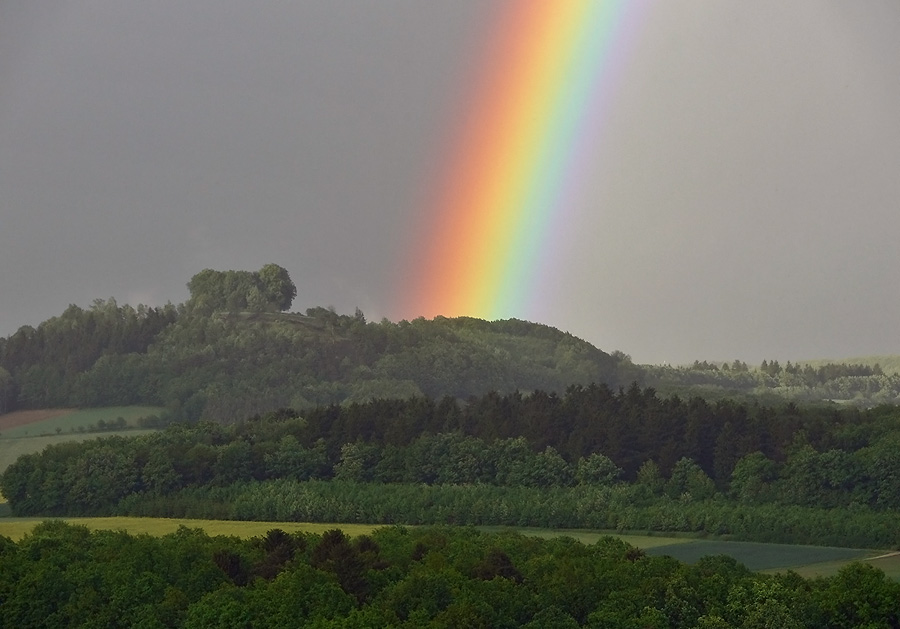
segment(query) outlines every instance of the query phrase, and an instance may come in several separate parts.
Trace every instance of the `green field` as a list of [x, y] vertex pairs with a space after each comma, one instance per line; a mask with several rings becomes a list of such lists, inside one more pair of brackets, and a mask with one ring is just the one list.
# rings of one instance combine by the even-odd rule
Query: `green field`
[[4, 429], [0, 434], [0, 440], [60, 434], [80, 434], [84, 431], [95, 429], [101, 421], [107, 424], [112, 424], [122, 417], [128, 427], [137, 427], [139, 419], [159, 415], [163, 409], [156, 407], [127, 406], [84, 409], [77, 410], [58, 416], [36, 422]]
[[[81, 441], [115, 435], [128, 437], [153, 432], [148, 429], [137, 429], [139, 419], [161, 414], [163, 409], [158, 407], [128, 406], [85, 409], [67, 411], [48, 418], [21, 425], [4, 428], [0, 433], [0, 474], [21, 455], [39, 452], [49, 445], [70, 441]], [[121, 430], [95, 431], [101, 421], [109, 425], [113, 424], [121, 417], [129, 428]], [[1, 417], [5, 418], [14, 417], [14, 413]]]
[[[836, 560], [789, 568], [806, 578], [817, 577], [828, 577], [833, 576], [849, 562], [845, 560]], [[900, 554], [879, 555], [874, 557], [870, 556], [876, 553], [869, 553], [870, 557], [865, 557], [860, 560], [870, 564], [884, 572], [887, 577], [896, 581], [900, 581]], [[772, 569], [761, 571], [768, 573], [783, 572], [785, 569]]]
[[840, 567], [852, 561], [863, 560], [883, 553], [879, 551], [846, 548], [708, 540], [693, 540], [688, 543], [660, 546], [647, 549], [649, 555], [667, 555], [687, 563], [694, 563], [702, 557], [712, 555], [729, 555], [752, 570], [772, 572], [791, 570], [803, 573], [807, 576], [815, 576], [836, 573]]
[[126, 437], [131, 437], [143, 434], [147, 434], [155, 431], [148, 429], [90, 433], [63, 433], [55, 435], [15, 438], [0, 437], [0, 474], [21, 455], [39, 452], [49, 445], [66, 442], [82, 441], [107, 437], [115, 435]]
[[[130, 517], [95, 517], [93, 518], [57, 518], [66, 522], [85, 526], [93, 530], [124, 530], [133, 535], [144, 534], [159, 536], [173, 533], [181, 526], [202, 529], [211, 536], [221, 535], [247, 538], [265, 535], [267, 531], [276, 528], [289, 532], [301, 531], [321, 534], [328, 530], [338, 528], [351, 536], [368, 534], [383, 525], [343, 524], [280, 522], [262, 522], [150, 518]], [[18, 540], [47, 518], [2, 518], [0, 522], [0, 535]]]
[[[288, 532], [300, 531], [318, 533], [337, 528], [352, 536], [367, 534], [386, 525], [284, 522], [266, 522], [219, 520], [175, 519], [135, 517], [91, 517], [85, 518], [57, 518], [71, 523], [83, 525], [95, 530], [125, 530], [132, 534], [164, 535], [175, 531], [180, 526], [203, 529], [210, 535], [225, 535], [246, 538], [263, 535], [270, 529], [278, 528]], [[690, 542], [690, 539], [680, 538], [631, 535], [621, 535], [607, 531], [496, 527], [476, 527], [480, 530], [493, 533], [509, 531], [548, 539], [566, 536], [585, 544], [591, 544], [604, 537], [611, 536], [616, 537], [634, 546], [646, 549], [661, 545], [670, 545]], [[48, 519], [39, 517], [17, 518], [0, 518], [0, 535], [19, 540], [37, 524]]]
[[888, 556], [883, 556], [872, 559], [867, 562], [880, 569], [890, 578], [900, 581], [900, 554], [893, 553]]
[[479, 526], [478, 529], [487, 532], [505, 532], [509, 531], [542, 538], [570, 537], [586, 545], [595, 544], [600, 538], [612, 536], [620, 539], [633, 546], [644, 549], [686, 543], [694, 541], [690, 538], [682, 537], [620, 534], [613, 531], [578, 529], [545, 529], [530, 527]]

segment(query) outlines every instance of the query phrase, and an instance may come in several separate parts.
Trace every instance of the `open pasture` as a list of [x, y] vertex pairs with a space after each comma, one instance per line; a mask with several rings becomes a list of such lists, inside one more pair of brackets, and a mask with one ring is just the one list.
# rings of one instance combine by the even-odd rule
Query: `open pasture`
[[647, 553], [653, 555], [667, 555], [684, 562], [693, 563], [705, 556], [714, 555], [726, 555], [734, 558], [752, 570], [774, 572], [793, 570], [808, 576], [835, 574], [840, 567], [850, 562], [869, 558], [882, 553], [878, 551], [846, 548], [712, 540], [692, 540], [687, 543], [652, 547], [647, 549]]
[[[84, 409], [49, 409], [18, 411], [0, 416], [0, 474], [21, 455], [39, 452], [49, 445], [70, 441], [81, 441], [115, 435], [135, 436], [152, 432], [148, 429], [135, 429], [140, 419], [159, 414], [163, 410], [157, 407], [128, 406]], [[125, 430], [108, 430], [93, 432], [103, 423], [111, 427], [122, 423], [119, 418], [124, 421]]]
[[[165, 535], [176, 531], [180, 525], [192, 528], [202, 528], [208, 535], [222, 535], [246, 538], [262, 535], [275, 527], [288, 532], [300, 531], [320, 534], [331, 529], [340, 529], [350, 536], [364, 535], [387, 525], [348, 524], [343, 523], [262, 522], [252, 521], [183, 519], [139, 517], [65, 517], [60, 519], [73, 524], [83, 525], [93, 530], [124, 530], [132, 534]], [[501, 527], [476, 527], [487, 533], [512, 532], [549, 539], [566, 536], [585, 544], [592, 544], [604, 537], [610, 536], [618, 538], [633, 546], [646, 549], [662, 545], [670, 546], [682, 543], [690, 543], [692, 539], [635, 535], [622, 535], [607, 531]], [[0, 518], [0, 535], [17, 540], [32, 530], [35, 525], [50, 518], [31, 517], [27, 518]]]
[[[883, 571], [889, 579], [900, 581], [900, 553], [892, 552], [860, 559]], [[831, 561], [796, 567], [791, 569], [806, 578], [821, 576], [826, 577], [833, 576], [849, 562], [846, 561]], [[768, 573], [781, 572], [785, 570], [774, 569], [763, 571]]]
[[569, 537], [587, 545], [594, 544], [600, 539], [606, 537], [615, 537], [633, 546], [643, 549], [679, 544], [694, 541], [690, 538], [682, 537], [621, 534], [611, 531], [580, 529], [546, 529], [531, 527], [480, 526], [477, 529], [487, 532], [505, 532], [509, 531], [519, 533], [523, 535], [545, 538]]
[[890, 578], [900, 581], [900, 551], [891, 553], [876, 557], [867, 562], [870, 563], [874, 566], [880, 569]]
[[46, 446], [66, 442], [79, 442], [87, 440], [108, 437], [115, 435], [126, 437], [131, 437], [149, 433], [154, 431], [150, 429], [140, 429], [122, 431], [87, 433], [65, 433], [42, 436], [15, 438], [6, 438], [0, 437], [0, 474], [21, 455], [41, 452]]
[[[146, 534], [154, 536], [160, 536], [174, 533], [180, 526], [203, 529], [208, 535], [215, 536], [220, 535], [247, 538], [265, 535], [269, 530], [277, 528], [289, 533], [300, 531], [320, 534], [331, 529], [340, 529], [351, 537], [368, 534], [384, 525], [281, 522], [267, 522], [179, 519], [128, 517], [89, 517], [87, 518], [56, 518], [77, 525], [81, 525], [93, 530], [123, 530], [133, 535]], [[49, 518], [2, 518], [0, 522], [0, 535], [19, 540], [39, 523]]]
[[56, 409], [44, 409], [15, 411], [10, 413], [0, 414], [0, 436], [3, 436], [9, 430], [17, 427], [39, 423], [49, 419], [66, 415], [74, 412], [78, 409], [64, 408]]
[[32, 437], [52, 435], [75, 434], [97, 429], [101, 422], [111, 426], [115, 425], [121, 417], [126, 427], [137, 427], [140, 419], [160, 414], [163, 409], [156, 407], [132, 406], [84, 409], [52, 409], [37, 411], [20, 411], [0, 416], [0, 439]]

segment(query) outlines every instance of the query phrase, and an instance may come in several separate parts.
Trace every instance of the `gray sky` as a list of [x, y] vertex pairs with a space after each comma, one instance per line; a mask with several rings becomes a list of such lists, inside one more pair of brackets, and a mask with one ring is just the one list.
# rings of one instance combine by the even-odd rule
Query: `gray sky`
[[[486, 33], [487, 0], [321, 0], [300, 2], [50, 1], [0, 3], [0, 336], [61, 313], [70, 302], [87, 307], [95, 297], [155, 305], [187, 299], [186, 281], [203, 268], [256, 270], [269, 261], [287, 267], [299, 289], [294, 309], [331, 304], [343, 313], [361, 307], [370, 319], [398, 319], [395, 284], [421, 217], [424, 180], [440, 156], [440, 140], [459, 105], [468, 66]], [[540, 320], [585, 338], [606, 351], [623, 350], [640, 362], [835, 358], [900, 352], [900, 272], [900, 3], [895, 0], [730, 0], [655, 1], [644, 14], [614, 96], [587, 192], [578, 209], [555, 291], [541, 307]]]

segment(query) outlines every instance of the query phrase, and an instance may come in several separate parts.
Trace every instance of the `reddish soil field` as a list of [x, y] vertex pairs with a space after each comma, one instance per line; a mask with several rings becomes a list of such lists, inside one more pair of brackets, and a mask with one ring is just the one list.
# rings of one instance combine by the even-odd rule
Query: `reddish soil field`
[[42, 421], [48, 419], [68, 414], [75, 411], [77, 409], [42, 409], [38, 410], [32, 410], [18, 411], [6, 414], [0, 415], [0, 431], [11, 428]]

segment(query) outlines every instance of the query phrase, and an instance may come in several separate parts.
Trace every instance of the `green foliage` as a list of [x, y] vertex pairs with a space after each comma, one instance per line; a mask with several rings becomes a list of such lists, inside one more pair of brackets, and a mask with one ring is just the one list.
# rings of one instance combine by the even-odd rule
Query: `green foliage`
[[608, 486], [614, 483], [623, 474], [623, 470], [617, 466], [609, 457], [599, 453], [593, 453], [588, 456], [579, 459], [577, 464], [576, 477], [578, 484]]
[[[164, 431], [131, 439], [105, 439], [82, 444], [62, 444], [19, 459], [0, 476], [0, 486], [15, 515], [107, 514], [116, 512], [165, 516], [369, 522], [453, 522], [726, 533], [754, 539], [812, 541], [892, 546], [898, 541], [882, 518], [896, 503], [896, 410], [878, 409], [866, 412], [805, 409], [790, 405], [779, 409], [657, 397], [652, 390], [629, 389], [616, 394], [603, 387], [571, 388], [563, 398], [538, 392], [529, 396], [489, 394], [463, 405], [450, 399], [373, 400], [367, 403], [309, 409], [302, 418], [288, 409], [225, 426], [213, 423], [171, 426]], [[365, 488], [367, 483], [395, 483], [400, 496], [410, 487], [432, 486], [443, 497], [435, 503], [408, 497], [402, 506], [388, 488]], [[356, 503], [327, 489], [332, 478], [358, 498]], [[300, 481], [321, 480], [322, 485], [258, 485], [258, 481]], [[815, 533], [809, 519], [824, 507], [832, 509]], [[694, 416], [702, 418], [703, 438], [690, 436]], [[490, 493], [500, 489], [546, 491], [540, 494]], [[606, 444], [607, 453], [589, 449], [592, 443]], [[791, 511], [788, 506], [806, 507], [810, 511]], [[844, 442], [857, 450], [833, 447]], [[673, 460], [666, 470], [657, 461]], [[255, 486], [255, 496], [240, 489]]]
[[808, 361], [793, 364], [789, 361], [783, 366], [776, 360], [764, 360], [760, 366], [753, 368], [740, 361], [720, 364], [698, 361], [683, 367], [651, 366], [645, 367], [644, 380], [647, 384], [668, 391], [703, 391], [707, 397], [749, 395], [771, 399], [786, 399], [799, 402], [836, 401], [863, 407], [889, 403], [894, 404], [900, 402], [900, 359], [896, 356], [882, 356], [841, 361]]
[[326, 476], [328, 464], [324, 441], [320, 439], [310, 449], [302, 446], [294, 434], [286, 434], [277, 442], [277, 446], [264, 454], [265, 467], [264, 472], [267, 478], [283, 478], [297, 480], [306, 480], [312, 478], [320, 478]]
[[0, 365], [0, 414], [4, 414], [12, 410], [15, 398], [15, 385], [11, 374]]
[[[900, 373], [867, 364], [783, 365], [774, 360], [754, 369], [739, 361], [721, 365], [704, 361], [685, 368], [637, 366], [621, 351], [610, 355], [573, 336], [550, 327], [516, 320], [490, 322], [468, 318], [369, 323], [361, 311], [343, 316], [328, 308], [308, 308], [304, 314], [286, 312], [297, 292], [286, 270], [270, 263], [256, 272], [203, 270], [190, 279], [191, 298], [184, 305], [159, 308], [120, 306], [113, 300], [97, 300], [87, 311], [76, 306], [34, 328], [26, 326], [0, 342], [0, 411], [54, 406], [165, 405], [170, 419], [230, 421], [288, 406], [303, 408], [340, 402], [423, 395], [464, 399], [494, 391], [503, 393], [541, 391], [561, 393], [571, 386], [604, 383], [614, 389], [634, 381], [666, 391], [717, 398], [732, 394], [778, 396], [800, 401], [836, 399], [866, 405], [900, 401]], [[614, 461], [625, 469], [635, 469], [643, 460]], [[677, 457], [658, 460], [667, 474]], [[714, 479], [707, 461], [688, 452]], [[685, 419], [702, 421], [697, 415]]]
[[357, 442], [344, 444], [341, 448], [340, 461], [335, 465], [335, 479], [362, 482], [372, 481], [377, 460], [377, 446], [358, 441]]
[[509, 533], [484, 533], [464, 527], [384, 528], [352, 540], [337, 529], [320, 534], [287, 534], [276, 528], [258, 538], [210, 537], [199, 530], [185, 528], [161, 537], [88, 529], [59, 522], [46, 522], [18, 542], [0, 538], [0, 628], [28, 626], [275, 627], [417, 627], [421, 626], [544, 627], [610, 626], [623, 627], [831, 627], [896, 626], [900, 584], [886, 580], [883, 573], [863, 564], [850, 564], [833, 577], [808, 581], [794, 574], [771, 576], [755, 574], [728, 557], [707, 557], [690, 566], [667, 557], [647, 555], [609, 536], [587, 546], [569, 538], [540, 539]]
[[189, 310], [195, 314], [209, 315], [215, 312], [274, 312], [287, 310], [296, 296], [296, 287], [285, 269], [275, 264], [267, 264], [257, 272], [241, 271], [218, 271], [206, 269], [193, 276], [187, 285], [192, 297], [187, 305]]
[[[73, 304], [61, 315], [43, 322], [36, 328], [24, 326], [11, 336], [0, 341], [0, 366], [11, 378], [11, 382], [0, 377], [0, 403], [5, 411], [21, 408], [39, 408], [77, 405], [95, 395], [87, 382], [79, 384], [79, 379], [103, 356], [123, 356], [145, 352], [158, 335], [177, 319], [176, 307], [170, 305], [160, 308], [120, 306], [113, 300], [96, 300], [87, 311]], [[105, 405], [132, 404], [133, 400], [121, 401], [118, 396], [105, 401]], [[115, 396], [132, 394], [120, 390]]]
[[862, 627], [897, 626], [900, 622], [900, 611], [897, 604], [900, 593], [900, 586], [895, 582], [888, 581], [883, 572], [871, 566], [855, 562], [843, 568], [827, 587], [819, 591], [818, 602], [823, 610], [826, 624], [832, 627]]
[[733, 536], [737, 539], [774, 543], [814, 544], [863, 548], [890, 548], [900, 543], [893, 513], [854, 509], [829, 509], [781, 505], [741, 505], [718, 498], [710, 500], [648, 498], [637, 486], [621, 485], [611, 488], [578, 486], [558, 488], [360, 483], [340, 481], [267, 481], [235, 485], [228, 488], [188, 489], [166, 497], [135, 494], [121, 501], [117, 510], [123, 515], [163, 517], [214, 518], [267, 521], [486, 525], [603, 530], [677, 532]]
[[518, 321], [489, 322], [467, 318], [368, 323], [359, 309], [350, 317], [325, 308], [308, 308], [305, 314], [280, 312], [288, 307], [297, 291], [285, 270], [270, 264], [256, 272], [203, 270], [190, 280], [191, 297], [186, 304], [161, 309], [120, 307], [114, 301], [98, 302], [89, 312], [72, 305], [62, 316], [43, 322], [37, 329], [24, 327], [0, 345], [0, 410], [54, 406], [165, 405], [169, 419], [231, 421], [289, 406], [301, 408], [350, 401], [421, 396], [465, 398], [493, 391], [562, 391], [571, 385], [602, 382], [615, 386], [626, 383], [637, 372], [623, 356], [612, 357], [579, 339], [549, 327]]
[[734, 498], [743, 503], [758, 503], [771, 501], [773, 497], [772, 483], [777, 477], [777, 466], [775, 462], [769, 459], [762, 453], [758, 451], [746, 455], [737, 462], [732, 473], [730, 491]]
[[666, 484], [666, 492], [670, 497], [689, 500], [697, 499], [702, 500], [712, 498], [715, 493], [715, 485], [706, 473], [691, 458], [683, 457], [674, 466], [670, 478]]
[[636, 484], [651, 495], [661, 495], [665, 487], [665, 481], [662, 476], [658, 465], [652, 460], [648, 460], [643, 463], [637, 473]]

